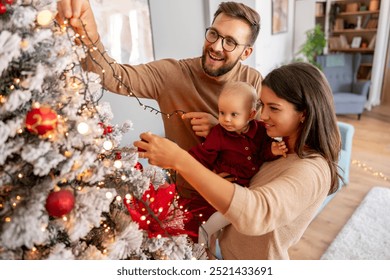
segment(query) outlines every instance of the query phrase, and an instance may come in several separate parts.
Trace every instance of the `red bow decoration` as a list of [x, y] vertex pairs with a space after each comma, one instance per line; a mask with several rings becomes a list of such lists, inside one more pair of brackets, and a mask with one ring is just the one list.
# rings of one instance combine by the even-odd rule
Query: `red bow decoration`
[[140, 200], [132, 196], [130, 199], [124, 199], [124, 203], [128, 210], [133, 221], [137, 222], [142, 230], [147, 230], [149, 238], [158, 237], [164, 237], [184, 234], [193, 235], [191, 232], [184, 230], [184, 223], [191, 219], [191, 214], [188, 212], [184, 212], [173, 205], [172, 206], [173, 201], [177, 194], [176, 188], [174, 184], [161, 186], [156, 190], [154, 186], [150, 183], [150, 188], [144, 193], [142, 199]]

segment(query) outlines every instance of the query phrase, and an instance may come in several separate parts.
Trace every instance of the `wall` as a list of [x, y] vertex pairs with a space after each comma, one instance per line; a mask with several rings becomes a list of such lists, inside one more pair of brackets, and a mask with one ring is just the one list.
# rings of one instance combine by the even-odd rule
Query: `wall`
[[[210, 25], [210, 21], [220, 1], [216, 0], [149, 0], [150, 7], [155, 59], [170, 58], [182, 58], [200, 56], [204, 40], [204, 29]], [[277, 66], [291, 61], [293, 57], [294, 9], [295, 0], [289, 0], [288, 32], [271, 35], [272, 19], [271, 15], [272, 7], [271, 1], [257, 0], [241, 0], [258, 11], [261, 17], [261, 30], [252, 57], [244, 62], [256, 68], [264, 75]], [[141, 132], [150, 131], [157, 134], [164, 135], [161, 116], [143, 110], [134, 99], [113, 94], [105, 94], [102, 100], [110, 102], [114, 115], [114, 123], [121, 123], [129, 118], [134, 124], [134, 130], [123, 137], [122, 145], [129, 145], [137, 138]], [[142, 100], [145, 104], [157, 107], [156, 101], [151, 100]]]
[[285, 33], [272, 34], [272, 1], [268, 1], [256, 0], [256, 8], [261, 17], [261, 29], [259, 37], [256, 44], [256, 67], [264, 76], [274, 68], [292, 61], [293, 57], [294, 19], [294, 0], [289, 0], [288, 29]]
[[[306, 40], [306, 31], [315, 27], [315, 2], [311, 0], [295, 0], [294, 18], [294, 22], [293, 27], [294, 25], [293, 52], [294, 54], [298, 53], [302, 45]], [[303, 15], [314, 15], [312, 16], [301, 16]]]

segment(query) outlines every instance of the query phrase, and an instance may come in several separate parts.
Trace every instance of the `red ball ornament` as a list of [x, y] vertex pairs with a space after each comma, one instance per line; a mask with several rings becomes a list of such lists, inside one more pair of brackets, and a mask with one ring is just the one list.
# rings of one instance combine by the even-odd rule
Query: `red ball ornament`
[[5, 0], [5, 3], [11, 5], [13, 4], [14, 0]]
[[52, 135], [58, 124], [57, 115], [55, 111], [48, 107], [41, 107], [39, 108], [34, 108], [29, 111], [26, 116], [25, 124], [28, 131], [42, 136], [47, 136]]
[[60, 217], [69, 213], [70, 213], [73, 208], [75, 203], [75, 199], [73, 194], [70, 190], [66, 190], [62, 189], [63, 190], [51, 192], [48, 196], [47, 198], [45, 207], [49, 215], [53, 217]]
[[6, 6], [4, 4], [0, 3], [0, 14], [5, 14], [7, 10]]

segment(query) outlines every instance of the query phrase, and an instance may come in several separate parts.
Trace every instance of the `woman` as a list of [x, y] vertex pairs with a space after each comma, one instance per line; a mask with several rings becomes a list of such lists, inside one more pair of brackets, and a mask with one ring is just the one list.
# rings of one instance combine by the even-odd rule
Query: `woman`
[[261, 118], [270, 137], [283, 137], [289, 151], [287, 157], [263, 164], [258, 173], [252, 178], [249, 188], [243, 188], [226, 180], [204, 167], [185, 151], [169, 140], [147, 133], [140, 134], [143, 141], [135, 141], [134, 145], [145, 150], [140, 156], [149, 159], [150, 164], [177, 170], [203, 197], [232, 223], [224, 228], [219, 239], [223, 259], [289, 259], [288, 248], [297, 243], [326, 197], [337, 190], [338, 180], [337, 162], [341, 146], [341, 141], [335, 114], [331, 89], [323, 74], [315, 67], [306, 63], [293, 63], [276, 69], [267, 75], [262, 84], [261, 99], [262, 103]]

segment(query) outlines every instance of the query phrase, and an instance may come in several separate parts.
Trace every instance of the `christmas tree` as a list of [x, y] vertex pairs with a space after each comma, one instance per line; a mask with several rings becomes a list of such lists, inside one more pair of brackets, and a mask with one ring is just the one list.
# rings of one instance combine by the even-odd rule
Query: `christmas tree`
[[133, 124], [129, 121], [121, 125], [110, 124], [113, 116], [109, 105], [98, 101], [103, 93], [98, 75], [82, 70], [80, 63], [88, 51], [82, 44], [75, 44], [77, 36], [69, 26], [61, 25], [55, 21], [56, 0], [0, 0], [0, 259], [189, 259], [198, 258], [202, 251], [190, 242], [182, 227], [189, 215], [177, 205], [175, 186], [166, 182], [165, 171], [153, 166], [143, 167], [138, 161], [137, 152], [134, 147], [119, 147], [122, 135], [130, 130]]

